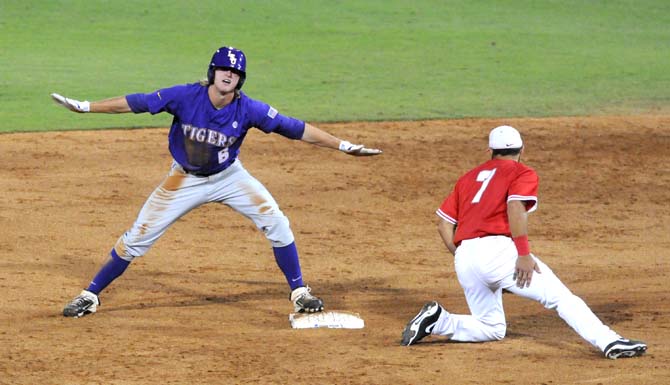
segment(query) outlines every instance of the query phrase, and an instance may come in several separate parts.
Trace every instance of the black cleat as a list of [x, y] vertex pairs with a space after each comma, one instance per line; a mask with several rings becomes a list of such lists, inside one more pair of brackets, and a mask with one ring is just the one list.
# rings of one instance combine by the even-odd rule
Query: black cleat
[[295, 312], [302, 313], [312, 313], [319, 312], [323, 311], [324, 307], [323, 301], [319, 298], [310, 294], [311, 290], [308, 286], [302, 286], [304, 287], [299, 287], [293, 290], [290, 295], [290, 299], [293, 303]]
[[417, 342], [430, 334], [441, 314], [444, 309], [442, 307], [439, 303], [433, 301], [424, 305], [420, 312], [408, 323], [403, 331], [402, 336], [401, 345], [408, 346]]
[[80, 295], [74, 298], [71, 302], [67, 304], [63, 310], [63, 316], [68, 317], [78, 318], [88, 314], [95, 313], [100, 303], [99, 299], [97, 295], [87, 290], [83, 290]]
[[647, 346], [644, 342], [640, 341], [624, 339], [623, 338], [615, 341], [611, 343], [604, 349], [604, 353], [605, 357], [612, 359], [631, 357], [639, 356], [644, 354], [647, 350]]

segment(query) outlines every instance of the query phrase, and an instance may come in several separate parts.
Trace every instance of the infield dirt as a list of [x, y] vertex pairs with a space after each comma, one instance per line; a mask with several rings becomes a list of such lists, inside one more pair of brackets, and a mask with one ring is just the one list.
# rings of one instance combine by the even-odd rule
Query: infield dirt
[[[0, 384], [668, 384], [670, 376], [669, 233], [670, 227], [670, 115], [645, 115], [533, 119], [424, 121], [318, 125], [338, 136], [386, 151], [381, 157], [358, 158], [253, 130], [242, 147], [241, 161], [272, 193], [292, 223], [306, 280], [329, 309], [357, 312], [366, 320], [363, 330], [292, 330], [289, 325], [288, 287], [274, 261], [269, 244], [252, 223], [224, 205], [208, 204], [186, 215], [102, 294], [98, 313], [77, 320], [61, 317], [62, 307], [89, 283], [119, 236], [130, 226], [144, 201], [165, 176], [171, 163], [167, 147], [167, 129], [152, 129], [0, 134], [1, 185], [0, 216]], [[435, 211], [459, 175], [487, 159], [487, 132], [500, 123], [513, 125], [523, 133], [527, 149], [522, 159], [540, 174], [539, 210], [529, 216], [531, 248], [607, 324], [622, 335], [648, 342], [648, 355], [633, 359], [608, 360], [571, 330], [554, 311], [510, 294], [504, 297], [508, 323], [507, 337], [498, 343], [452, 343], [432, 337], [411, 348], [398, 345], [402, 329], [427, 300], [438, 300], [451, 312], [464, 313], [468, 310], [453, 270], [453, 261], [438, 237]]]

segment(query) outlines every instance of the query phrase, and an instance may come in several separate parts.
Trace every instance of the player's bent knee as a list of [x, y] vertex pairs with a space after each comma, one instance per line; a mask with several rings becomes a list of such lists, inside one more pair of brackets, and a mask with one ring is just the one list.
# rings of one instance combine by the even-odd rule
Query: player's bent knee
[[505, 328], [501, 329], [495, 329], [492, 335], [493, 339], [499, 341], [505, 338], [506, 334], [506, 332]]
[[295, 241], [294, 236], [290, 227], [289, 220], [284, 216], [271, 218], [272, 220], [260, 227], [259, 227], [273, 247], [284, 247]]
[[506, 334], [506, 327], [505, 323], [500, 325], [495, 325], [491, 327], [488, 334], [492, 341], [499, 341], [505, 338]]
[[126, 261], [131, 262], [136, 258], [143, 256], [148, 250], [150, 246], [141, 245], [137, 245], [131, 244], [127, 237], [127, 233], [121, 236], [113, 248], [116, 253], [118, 257]]

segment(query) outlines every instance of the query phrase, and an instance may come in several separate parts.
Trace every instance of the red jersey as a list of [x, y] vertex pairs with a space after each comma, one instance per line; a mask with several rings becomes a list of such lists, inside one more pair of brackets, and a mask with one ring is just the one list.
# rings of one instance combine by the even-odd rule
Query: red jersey
[[517, 161], [505, 159], [491, 159], [460, 177], [451, 193], [444, 201], [436, 212], [441, 218], [453, 224], [457, 225], [454, 240], [455, 245], [459, 245], [462, 240], [492, 235], [504, 235], [511, 236], [507, 214], [507, 202], [514, 200], [524, 201], [528, 212], [534, 211], [537, 207], [537, 194], [539, 179], [535, 171], [531, 168]]

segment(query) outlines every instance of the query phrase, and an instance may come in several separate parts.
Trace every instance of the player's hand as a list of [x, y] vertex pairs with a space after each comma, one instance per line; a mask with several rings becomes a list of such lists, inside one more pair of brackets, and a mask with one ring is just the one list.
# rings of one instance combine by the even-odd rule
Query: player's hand
[[382, 150], [378, 149], [372, 149], [364, 147], [364, 145], [360, 144], [353, 144], [347, 141], [342, 140], [339, 145], [339, 150], [353, 156], [367, 156], [378, 155], [382, 153]]
[[516, 261], [515, 272], [512, 278], [516, 280], [516, 286], [520, 288], [529, 287], [531, 283], [533, 272], [541, 273], [540, 269], [532, 254], [528, 254], [530, 255], [519, 256]]
[[53, 92], [50, 96], [56, 103], [74, 112], [83, 113], [90, 112], [90, 102], [86, 101], [80, 101], [64, 97], [61, 95]]

